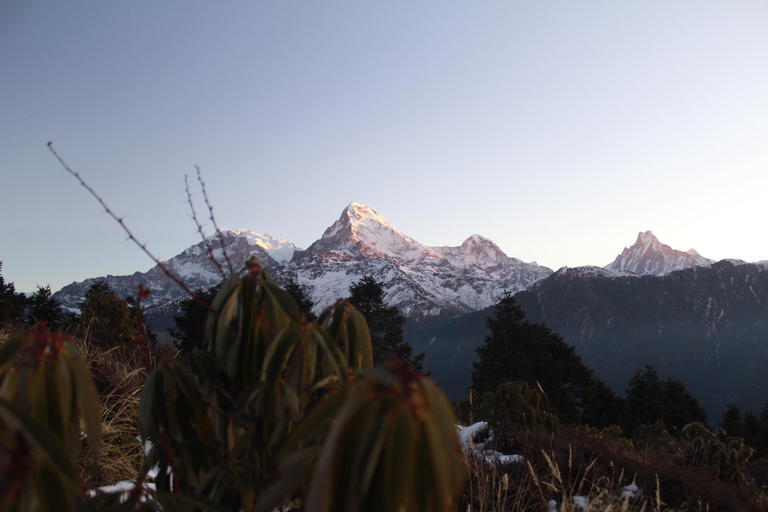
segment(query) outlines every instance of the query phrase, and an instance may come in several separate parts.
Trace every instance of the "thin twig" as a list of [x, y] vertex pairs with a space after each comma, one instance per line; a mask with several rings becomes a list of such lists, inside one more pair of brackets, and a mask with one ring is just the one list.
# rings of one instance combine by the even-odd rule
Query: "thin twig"
[[137, 298], [135, 299], [131, 296], [126, 297], [126, 301], [130, 304], [135, 304], [137, 311], [137, 318], [136, 323], [140, 333], [140, 338], [132, 341], [140, 347], [144, 356], [147, 373], [151, 373], [152, 370], [151, 357], [147, 332], [143, 320], [143, 312], [141, 306], [141, 300], [150, 296], [150, 290], [143, 287], [140, 283], [137, 288]]
[[62, 165], [66, 171], [75, 177], [80, 183], [101, 205], [105, 210], [122, 228], [126, 233], [131, 241], [138, 245], [149, 258], [173, 281], [179, 286], [197, 302], [203, 306], [209, 311], [218, 314], [214, 309], [190, 290], [183, 280], [174, 275], [164, 264], [147, 249], [146, 244], [140, 243], [123, 221], [123, 218], [117, 216], [107, 205], [104, 201], [83, 179], [79, 174], [71, 169], [58, 154], [53, 147], [51, 141], [47, 145], [52, 153]]
[[227, 276], [218, 260], [214, 257], [212, 245], [203, 232], [203, 228], [197, 217], [195, 208], [192, 200], [191, 193], [188, 182], [188, 177], [186, 173], [184, 178], [186, 191], [192, 215], [193, 220], [197, 227], [198, 231], [202, 238], [204, 245], [208, 252], [210, 260], [214, 263], [223, 279], [226, 279]]
[[217, 226], [213, 212], [213, 208], [208, 199], [205, 187], [205, 184], [202, 179], [200, 168], [195, 166], [199, 183], [200, 183], [205, 202], [208, 208], [211, 220], [220, 240], [222, 250], [230, 271], [230, 275], [235, 273], [234, 268], [225, 248], [225, 243], [222, 232]]

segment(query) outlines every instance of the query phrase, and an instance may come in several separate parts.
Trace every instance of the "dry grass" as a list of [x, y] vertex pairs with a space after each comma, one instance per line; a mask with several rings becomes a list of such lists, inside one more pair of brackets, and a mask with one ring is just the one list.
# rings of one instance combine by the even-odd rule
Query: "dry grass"
[[633, 499], [628, 495], [622, 496], [625, 487], [633, 482], [620, 473], [612, 478], [598, 474], [595, 461], [584, 468], [561, 468], [548, 453], [543, 452], [542, 456], [546, 463], [543, 467], [536, 467], [529, 461], [504, 466], [487, 462], [481, 455], [471, 452], [466, 457], [468, 476], [460, 510], [470, 512], [519, 512], [548, 511], [550, 502], [554, 500], [556, 508], [559, 512], [589, 511], [594, 512], [635, 512], [659, 510], [650, 498]]
[[137, 347], [122, 345], [110, 347], [89, 341], [87, 337], [77, 340], [78, 346], [87, 359], [99, 393], [101, 408], [101, 421], [103, 433], [102, 452], [99, 468], [95, 470], [89, 465], [85, 452], [81, 456], [80, 470], [86, 487], [90, 488], [136, 478], [140, 470], [144, 457], [143, 447], [137, 438], [139, 434], [139, 405], [142, 387], [147, 375], [143, 360]]

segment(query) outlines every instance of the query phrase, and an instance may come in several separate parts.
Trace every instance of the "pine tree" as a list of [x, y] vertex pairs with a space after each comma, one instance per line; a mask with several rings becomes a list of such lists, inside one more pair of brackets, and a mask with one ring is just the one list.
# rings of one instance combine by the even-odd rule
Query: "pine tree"
[[[6, 283], [1, 274], [0, 276], [0, 326], [8, 323], [15, 324], [20, 324], [23, 320], [24, 311], [27, 305], [27, 299], [24, 293], [17, 293], [13, 282]], [[0, 273], [2, 270], [2, 261], [0, 261]]]
[[692, 422], [706, 423], [706, 413], [695, 398], [691, 395], [679, 380], [670, 379], [660, 382], [658, 374], [653, 366], [646, 364], [644, 369], [637, 371], [630, 381], [626, 390], [627, 413], [624, 427], [628, 434], [632, 435], [639, 426], [662, 419], [667, 427], [673, 427], [679, 429]]
[[304, 288], [292, 277], [284, 287], [284, 288], [295, 300], [300, 313], [309, 321], [315, 320], [316, 318], [315, 314], [313, 313], [314, 303], [305, 293]]
[[728, 436], [744, 437], [744, 419], [740, 408], [735, 404], [728, 404], [726, 409], [722, 414], [720, 423], [720, 427], [725, 433]]
[[349, 287], [350, 294], [349, 301], [365, 318], [370, 330], [374, 364], [378, 364], [388, 359], [390, 355], [394, 355], [401, 359], [410, 359], [414, 368], [419, 371], [423, 371], [422, 362], [424, 358], [423, 352], [413, 358], [411, 345], [403, 339], [403, 326], [405, 319], [395, 306], [386, 306], [383, 297], [383, 285], [372, 276], [368, 275]]
[[653, 366], [646, 364], [644, 370], [638, 370], [630, 380], [625, 393], [627, 402], [627, 413], [624, 428], [630, 435], [642, 424], [653, 422], [662, 417], [660, 397], [662, 392], [662, 388], [657, 372]]
[[[190, 297], [182, 300], [179, 304], [181, 315], [174, 315], [175, 328], [170, 328], [169, 333], [173, 339], [174, 344], [184, 353], [188, 353], [196, 348], [204, 349], [203, 341], [206, 321], [209, 311], [193, 298]], [[221, 287], [221, 283], [206, 290], [202, 289], [195, 290], [195, 293], [201, 300], [210, 305]]]
[[566, 421], [578, 421], [588, 402], [590, 394], [606, 396], [612, 394], [606, 385], [596, 389], [593, 372], [584, 365], [572, 347], [568, 346], [558, 334], [554, 333], [545, 325], [528, 323], [523, 312], [510, 293], [505, 293], [496, 305], [493, 316], [486, 320], [491, 333], [477, 349], [479, 360], [473, 364], [473, 388], [479, 391], [494, 392], [502, 382], [523, 381], [533, 387], [540, 386], [560, 419]]
[[53, 298], [50, 286], [42, 287], [38, 286], [36, 291], [28, 300], [28, 306], [25, 312], [25, 324], [29, 326], [33, 325], [40, 321], [45, 321], [48, 328], [52, 330], [65, 327], [76, 320], [78, 316], [66, 312], [55, 298]]
[[138, 339], [140, 335], [136, 323], [135, 314], [124, 300], [119, 298], [111, 289], [105, 281], [96, 281], [86, 293], [85, 301], [81, 305], [81, 317], [85, 331], [94, 339], [103, 342], [113, 344], [129, 342]]

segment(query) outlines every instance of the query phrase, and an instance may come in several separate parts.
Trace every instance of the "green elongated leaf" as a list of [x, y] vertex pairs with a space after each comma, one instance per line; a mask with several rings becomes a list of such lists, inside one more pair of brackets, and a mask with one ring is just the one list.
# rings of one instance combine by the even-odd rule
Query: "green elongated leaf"
[[190, 371], [182, 364], [175, 362], [172, 367], [172, 371], [176, 379], [178, 387], [193, 413], [196, 419], [203, 416], [203, 410], [199, 396], [199, 391], [195, 382], [194, 377]]
[[4, 373], [6, 369], [12, 365], [18, 355], [30, 341], [30, 339], [21, 335], [16, 335], [4, 341], [0, 347], [0, 376]]
[[178, 436], [179, 431], [178, 418], [173, 412], [176, 408], [177, 394], [177, 383], [170, 371], [162, 373], [162, 381], [163, 401], [165, 405], [165, 410], [161, 411], [163, 417], [163, 421], [167, 422], [166, 430], [173, 436]]
[[265, 491], [260, 494], [254, 508], [254, 512], [272, 512], [288, 501], [293, 493], [307, 480], [312, 471], [313, 463], [317, 458], [320, 451], [319, 447], [313, 446], [294, 453], [281, 467], [280, 477], [268, 486]]
[[314, 383], [311, 389], [311, 393], [315, 393], [320, 390], [330, 388], [336, 383], [340, 382], [339, 375], [331, 375], [324, 378]]
[[36, 483], [36, 493], [40, 503], [40, 511], [45, 512], [74, 511], [74, 494], [71, 490], [67, 492], [58, 475], [47, 467], [44, 466], [39, 469], [39, 476]]
[[98, 393], [86, 361], [82, 356], [75, 345], [67, 343], [66, 348], [74, 378], [77, 400], [84, 424], [94, 464], [98, 464], [101, 451], [102, 432], [100, 418], [100, 406]]
[[146, 440], [150, 438], [150, 432], [154, 431], [158, 428], [154, 420], [153, 411], [156, 407], [154, 390], [158, 377], [159, 370], [155, 370], [146, 379], [143, 387], [139, 406], [139, 410], [141, 433], [142, 438]]
[[292, 454], [305, 445], [318, 442], [331, 427], [339, 413], [342, 406], [352, 401], [359, 401], [358, 397], [350, 397], [346, 389], [342, 389], [326, 397], [318, 404], [312, 410], [297, 426], [283, 445], [279, 455], [280, 460], [288, 460]]
[[0, 417], [8, 424], [16, 426], [22, 434], [50, 463], [63, 483], [72, 489], [78, 489], [79, 480], [73, 464], [52, 433], [43, 425], [11, 403], [0, 399]]
[[291, 417], [291, 419], [295, 422], [299, 420], [301, 412], [301, 406], [299, 398], [297, 394], [291, 386], [285, 385], [283, 388], [283, 395], [286, 401], [286, 405]]
[[292, 352], [299, 334], [294, 330], [286, 328], [280, 332], [275, 340], [269, 348], [264, 363], [264, 391], [261, 411], [269, 419], [275, 418], [277, 413], [276, 408], [276, 395], [278, 391], [278, 382]]
[[[379, 492], [374, 493], [377, 506], [381, 506], [380, 510], [398, 510], [408, 501], [411, 490], [416, 434], [413, 420], [407, 410], [402, 410], [394, 416], [383, 451], [380, 471], [381, 479], [376, 481], [374, 485], [381, 486]], [[375, 504], [368, 502], [371, 506]]]
[[281, 288], [264, 272], [261, 276], [261, 283], [264, 291], [274, 302], [279, 309], [292, 321], [296, 323], [300, 323], [300, 312], [292, 295]]
[[434, 475], [433, 486], [433, 494], [439, 501], [436, 505], [442, 507], [447, 507], [452, 502], [454, 494], [458, 494], [453, 487], [455, 480], [452, 465], [458, 462], [448, 454], [445, 449], [448, 440], [442, 436], [439, 428], [434, 421], [427, 420], [423, 423], [426, 433], [426, 438], [429, 448], [429, 455], [431, 462], [431, 468]]
[[373, 366], [373, 354], [372, 343], [368, 326], [364, 316], [353, 307], [349, 314], [347, 333], [348, 331], [348, 363], [355, 369]]
[[[30, 391], [35, 372], [32, 364], [22, 364], [14, 371], [15, 380], [11, 397], [11, 401], [17, 405], [21, 410], [29, 410], [33, 407], [30, 401]], [[3, 380], [11, 383], [14, 379], [5, 379]]]
[[232, 340], [235, 335], [233, 328], [237, 319], [236, 317], [238, 310], [238, 297], [236, 293], [232, 293], [223, 305], [219, 313], [214, 334], [214, 339], [215, 353], [221, 357], [228, 353]]
[[209, 312], [206, 321], [204, 335], [204, 340], [209, 351], [215, 351], [219, 348], [216, 345], [217, 336], [216, 335], [218, 325], [222, 322], [221, 313], [223, 307], [234, 293], [236, 292], [239, 281], [239, 275], [235, 274], [223, 281], [218, 291], [211, 304], [211, 308], [214, 312]]
[[64, 425], [70, 425], [74, 422], [79, 423], [78, 410], [76, 400], [76, 392], [73, 371], [69, 358], [62, 358], [62, 364], [56, 365], [52, 368], [58, 391], [61, 412], [63, 413], [62, 419]]
[[256, 327], [259, 323], [258, 316], [253, 313], [256, 300], [256, 290], [258, 282], [255, 276], [248, 274], [242, 278], [237, 292], [238, 302], [237, 320], [238, 324], [236, 346], [228, 352], [226, 362], [227, 373], [237, 382], [244, 386], [258, 378], [257, 373], [260, 368], [255, 360], [257, 351], [257, 332]]
[[366, 439], [366, 444], [364, 449], [360, 451], [361, 456], [355, 465], [361, 470], [359, 474], [360, 481], [358, 492], [362, 497], [368, 495], [372, 481], [379, 463], [382, 451], [388, 436], [392, 422], [392, 417], [386, 414], [378, 417], [371, 432]]
[[66, 412], [62, 410], [63, 405], [60, 395], [55, 376], [56, 370], [61, 371], [63, 366], [59, 360], [52, 368], [43, 367], [40, 371], [44, 376], [45, 390], [45, 405], [46, 409], [45, 416], [46, 420], [45, 424], [60, 441], [64, 445], [66, 445], [69, 423], [65, 423], [63, 416], [66, 416]]
[[340, 349], [328, 336], [323, 329], [312, 329], [312, 333], [320, 350], [322, 360], [323, 374], [337, 377], [342, 382], [346, 380], [346, 371], [347, 367], [345, 359]]
[[[418, 433], [416, 449], [416, 456], [417, 466], [414, 477], [414, 486], [415, 492], [412, 497], [414, 501], [412, 506], [413, 510], [427, 510], [440, 509], [434, 506], [435, 501], [433, 496], [434, 480], [435, 478], [434, 469], [431, 464], [431, 459], [429, 443], [427, 439], [427, 430], [422, 422], [418, 427]], [[441, 498], [436, 501], [441, 504]]]
[[465, 465], [461, 463], [464, 456], [456, 435], [455, 426], [457, 422], [454, 411], [441, 389], [431, 380], [431, 379], [422, 378], [420, 382], [423, 394], [426, 400], [426, 406], [431, 413], [429, 417], [437, 430], [439, 430], [442, 441], [438, 446], [444, 456], [450, 460], [447, 468], [451, 470], [449, 482], [450, 489], [457, 496], [464, 483], [464, 469]]
[[336, 478], [336, 467], [339, 462], [338, 453], [339, 447], [347, 434], [349, 424], [353, 421], [359, 410], [367, 401], [367, 391], [363, 385], [359, 385], [346, 394], [346, 399], [339, 404], [339, 409], [336, 421], [332, 426], [323, 444], [323, 448], [318, 460], [310, 482], [306, 498], [307, 512], [326, 512], [332, 503], [334, 487], [340, 479]]
[[30, 405], [30, 415], [42, 424], [48, 426], [48, 405], [47, 394], [48, 388], [46, 381], [47, 368], [43, 367], [36, 367], [33, 371], [31, 382], [31, 386], [23, 391], [27, 393]]
[[345, 304], [347, 303], [341, 300], [331, 306], [325, 309], [321, 314], [318, 321], [319, 325], [323, 326], [325, 330], [332, 339], [336, 340], [343, 325], [342, 319], [345, 313]]
[[392, 388], [399, 387], [400, 383], [396, 377], [392, 373], [381, 367], [362, 368], [358, 373], [359, 375], [368, 379], [380, 385]]
[[241, 414], [247, 408], [260, 392], [264, 385], [264, 382], [254, 382], [242, 391], [235, 401], [234, 407], [234, 411]]

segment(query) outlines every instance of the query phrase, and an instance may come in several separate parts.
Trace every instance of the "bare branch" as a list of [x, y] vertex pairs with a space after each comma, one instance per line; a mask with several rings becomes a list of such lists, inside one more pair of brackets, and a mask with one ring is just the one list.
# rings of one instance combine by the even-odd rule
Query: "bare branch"
[[203, 306], [209, 311], [218, 314], [214, 309], [190, 290], [183, 280], [176, 276], [156, 257], [147, 249], [146, 245], [139, 242], [124, 222], [122, 218], [117, 216], [108, 206], [104, 201], [83, 179], [79, 174], [71, 169], [59, 155], [52, 146], [52, 142], [49, 142], [47, 146], [52, 153], [65, 169], [69, 173], [77, 179], [80, 183], [101, 205], [104, 209], [121, 227], [126, 233], [131, 241], [138, 245], [149, 258], [173, 281], [179, 286], [197, 302]]
[[212, 245], [203, 232], [203, 228], [197, 217], [195, 208], [192, 200], [191, 193], [188, 182], [188, 178], [186, 174], [184, 178], [186, 191], [193, 219], [202, 238], [204, 245], [208, 252], [210, 260], [214, 263], [223, 279], [226, 279], [227, 276], [218, 260], [214, 257]]
[[211, 206], [206, 193], [205, 185], [202, 179], [200, 168], [196, 166], [198, 180], [201, 186], [204, 199], [210, 215], [210, 219], [212, 222], [215, 230], [218, 235], [223, 253], [231, 274], [236, 273], [226, 250], [223, 235], [217, 225], [213, 213], [213, 207]]

